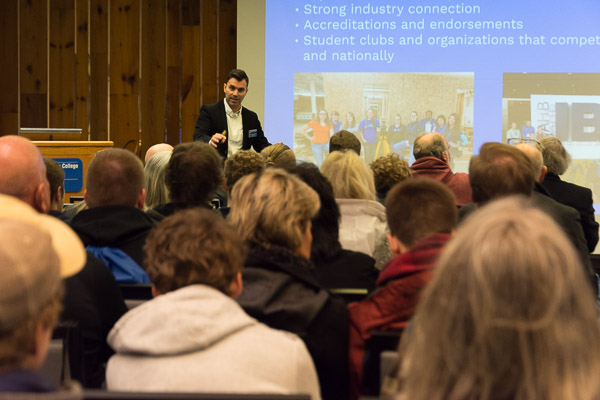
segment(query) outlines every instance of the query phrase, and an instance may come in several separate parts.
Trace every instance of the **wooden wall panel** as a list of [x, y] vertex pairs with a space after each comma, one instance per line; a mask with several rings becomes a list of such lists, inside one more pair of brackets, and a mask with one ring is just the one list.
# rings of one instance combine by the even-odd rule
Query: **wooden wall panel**
[[132, 150], [137, 149], [139, 129], [139, 97], [140, 27], [140, 0], [112, 0], [110, 14], [110, 103], [109, 138], [115, 142], [115, 147], [126, 147]]
[[182, 21], [181, 4], [181, 0], [167, 0], [167, 10], [166, 33], [167, 37], [166, 41], [167, 61], [166, 116], [167, 142], [174, 146], [179, 142], [179, 134], [181, 127], [181, 44], [181, 27]]
[[142, 4], [142, 63], [141, 96], [141, 126], [143, 138], [141, 154], [144, 154], [151, 145], [164, 142], [165, 130], [166, 72], [166, 22], [167, 4], [166, 0], [144, 0]]
[[[174, 145], [181, 141], [191, 141], [200, 105], [222, 100], [225, 75], [235, 64], [237, 0], [7, 0], [0, 2], [0, 44], [3, 56], [0, 60], [0, 135], [17, 133], [19, 127], [77, 127], [83, 130], [83, 139], [115, 141], [115, 146], [143, 151], [151, 144], [165, 140]], [[141, 147], [136, 149], [139, 143], [139, 131], [143, 124]]]
[[88, 20], [89, 0], [75, 0], [75, 7], [76, 39], [75, 54], [76, 60], [75, 64], [76, 72], [75, 95], [76, 99], [75, 104], [75, 126], [82, 129], [82, 140], [87, 140], [89, 124], [88, 117], [89, 86], [89, 49], [88, 45], [89, 37]]
[[48, 91], [48, 62], [47, 58], [48, 52], [48, 0], [20, 0], [20, 6], [20, 104], [20, 121], [21, 127], [48, 127], [47, 95]]
[[2, 57], [0, 57], [0, 135], [11, 134], [16, 134], [19, 126], [18, 119], [19, 98], [18, 61], [18, 0], [9, 0], [0, 3], [0, 49], [2, 49]]
[[183, 21], [181, 39], [182, 37], [181, 78], [181, 95], [182, 103], [181, 110], [182, 142], [192, 141], [195, 124], [198, 114], [201, 101], [200, 99], [201, 95], [201, 58], [206, 58], [201, 56], [204, 47], [201, 45], [200, 14], [199, 0], [182, 0], [182, 13]]
[[222, 88], [228, 74], [231, 69], [236, 68], [237, 60], [235, 48], [227, 47], [229, 43], [235, 43], [237, 35], [237, 23], [236, 18], [237, 2], [234, 0], [219, 0], [218, 20], [219, 24], [218, 31], [218, 53], [217, 90], [219, 97], [222, 97]]
[[74, 112], [75, 92], [75, 18], [74, 0], [51, 0], [50, 5], [50, 13], [49, 64], [49, 123], [51, 128], [75, 128]]
[[90, 103], [89, 112], [89, 118], [90, 128], [89, 135], [91, 140], [108, 140], [108, 85], [109, 81], [108, 76], [108, 51], [109, 47], [108, 38], [108, 21], [110, 4], [104, 0], [90, 0], [90, 16], [89, 20], [90, 38], [90, 92], [89, 99]]

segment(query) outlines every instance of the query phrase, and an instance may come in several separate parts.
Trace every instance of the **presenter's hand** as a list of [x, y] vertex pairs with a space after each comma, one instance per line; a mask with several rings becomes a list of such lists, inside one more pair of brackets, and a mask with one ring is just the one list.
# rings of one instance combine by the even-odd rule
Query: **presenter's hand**
[[220, 143], [225, 142], [227, 139], [228, 138], [224, 135], [220, 133], [215, 133], [211, 138], [210, 142], [209, 142], [212, 146], [216, 148], [219, 142]]

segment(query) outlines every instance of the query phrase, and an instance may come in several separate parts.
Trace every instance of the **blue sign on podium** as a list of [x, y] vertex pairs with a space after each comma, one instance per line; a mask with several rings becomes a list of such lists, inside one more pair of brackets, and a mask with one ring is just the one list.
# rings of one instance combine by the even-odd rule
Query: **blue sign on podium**
[[61, 167], [65, 174], [65, 180], [64, 184], [65, 188], [65, 192], [73, 193], [74, 192], [79, 192], [83, 187], [83, 163], [81, 159], [75, 158], [53, 158]]

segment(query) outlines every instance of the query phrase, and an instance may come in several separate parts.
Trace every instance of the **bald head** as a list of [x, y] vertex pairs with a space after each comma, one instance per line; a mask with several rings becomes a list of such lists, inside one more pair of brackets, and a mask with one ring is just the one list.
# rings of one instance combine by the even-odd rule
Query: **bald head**
[[37, 147], [29, 140], [18, 136], [10, 135], [0, 137], [0, 186], [0, 193], [6, 194], [20, 199], [35, 208], [38, 212], [47, 213], [50, 205], [50, 197], [49, 186], [46, 176], [46, 169], [41, 155]]
[[144, 162], [147, 163], [150, 158], [155, 154], [162, 151], [173, 151], [173, 147], [169, 144], [165, 143], [159, 143], [150, 147], [147, 151], [145, 155], [145, 159]]
[[439, 133], [434, 132], [432, 133], [425, 133], [420, 135], [415, 139], [413, 153], [416, 160], [423, 157], [434, 157], [449, 163], [449, 154], [447, 140]]
[[543, 155], [540, 150], [533, 146], [529, 144], [525, 143], [520, 143], [515, 146], [525, 154], [533, 164], [535, 174], [536, 178], [539, 182], [543, 182], [547, 169], [544, 165]]

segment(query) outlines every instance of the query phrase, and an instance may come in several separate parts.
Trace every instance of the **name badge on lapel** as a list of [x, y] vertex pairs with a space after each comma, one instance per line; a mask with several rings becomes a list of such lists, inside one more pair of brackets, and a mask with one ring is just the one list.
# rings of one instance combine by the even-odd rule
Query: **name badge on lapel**
[[248, 137], [251, 138], [256, 138], [257, 136], [257, 129], [252, 129], [254, 130], [249, 130], [249, 132]]

